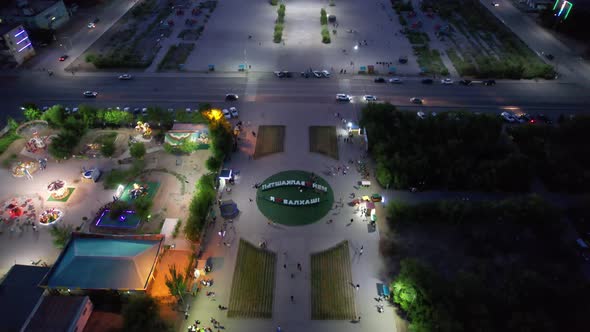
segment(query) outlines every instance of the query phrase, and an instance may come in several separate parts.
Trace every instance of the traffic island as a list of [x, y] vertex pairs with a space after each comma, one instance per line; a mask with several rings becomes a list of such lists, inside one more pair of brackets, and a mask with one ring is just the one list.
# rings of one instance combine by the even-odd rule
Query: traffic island
[[291, 170], [275, 174], [258, 185], [256, 201], [259, 209], [268, 220], [269, 223], [277, 223], [290, 226], [297, 226], [310, 224], [315, 222], [323, 217], [331, 210], [333, 203], [333, 191], [329, 185], [324, 179], [313, 173], [295, 170]]

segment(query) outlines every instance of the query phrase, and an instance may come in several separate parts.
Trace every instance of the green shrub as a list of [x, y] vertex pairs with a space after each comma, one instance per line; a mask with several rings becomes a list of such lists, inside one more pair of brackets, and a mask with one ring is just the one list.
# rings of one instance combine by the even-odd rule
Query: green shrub
[[41, 111], [36, 108], [27, 108], [23, 111], [23, 115], [24, 115], [26, 120], [29, 121], [31, 121], [41, 119], [41, 118], [43, 114]]
[[108, 157], [112, 157], [115, 152], [115, 148], [116, 149], [114, 141], [110, 140], [103, 142], [100, 150], [103, 156]]
[[213, 173], [217, 173], [222, 164], [222, 160], [216, 157], [216, 156], [212, 156], [208, 158], [206, 162], [206, 166], [207, 170]]
[[129, 149], [131, 157], [135, 158], [136, 159], [141, 159], [145, 156], [146, 150], [144, 143], [140, 142], [137, 142], [132, 144]]
[[273, 41], [276, 43], [280, 43], [282, 40], [283, 25], [279, 23], [277, 23], [276, 25], [275, 23], [275, 28], [273, 36]]
[[145, 221], [149, 219], [150, 211], [153, 205], [153, 203], [152, 199], [146, 196], [143, 196], [138, 198], [133, 201], [133, 206], [137, 214], [140, 218], [140, 219]]
[[278, 0], [270, 0], [270, 4], [273, 6], [276, 6], [278, 4]]
[[14, 131], [10, 131], [0, 138], [0, 155], [6, 151], [11, 144], [16, 140], [20, 138], [19, 134], [18, 136]]
[[96, 61], [97, 57], [97, 55], [92, 53], [87, 53], [85, 57], [85, 61], [88, 63], [94, 63]]
[[325, 26], [322, 26], [322, 30], [321, 32], [322, 38], [322, 42], [326, 44], [331, 43], [331, 39], [329, 30], [327, 25], [323, 25]]
[[328, 24], [327, 12], [326, 11], [324, 8], [321, 8], [321, 13], [320, 22], [322, 26]]

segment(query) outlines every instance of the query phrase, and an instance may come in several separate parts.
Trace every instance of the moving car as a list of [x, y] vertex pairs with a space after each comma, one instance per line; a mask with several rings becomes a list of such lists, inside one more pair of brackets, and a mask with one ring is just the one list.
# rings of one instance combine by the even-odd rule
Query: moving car
[[222, 109], [222, 112], [225, 118], [227, 119], [231, 119], [231, 115], [229, 111], [227, 110], [229, 109]]
[[423, 100], [421, 98], [413, 97], [411, 99], [410, 97], [410, 102], [414, 103], [415, 104], [423, 104]]
[[537, 114], [536, 113], [535, 118], [536, 120], [542, 122], [546, 124], [552, 124], [552, 120], [548, 118], [548, 117], [543, 114], [539, 114], [541, 113]]
[[495, 2], [491, 2], [492, 6], [497, 7], [499, 6], [499, 3], [494, 1]]
[[339, 101], [344, 101], [349, 102], [351, 100], [351, 96], [350, 96], [346, 94], [337, 94], [336, 96], [336, 100]]
[[237, 118], [239, 115], [238, 111], [236, 107], [230, 107], [229, 110], [231, 114], [232, 117]]
[[472, 84], [472, 81], [470, 80], [464, 79], [458, 82], [460, 83], [458, 84], [468, 86]]
[[382, 77], [377, 77], [379, 78], [375, 78], [374, 81], [376, 83], [384, 83], [387, 81]]
[[518, 122], [523, 123], [533, 123], [536, 121], [527, 113], [521, 113], [523, 114], [519, 114], [517, 117]]
[[96, 27], [95, 23], [91, 22], [87, 24], [87, 27], [90, 29], [92, 29]]
[[496, 84], [495, 80], [486, 80], [482, 82], [484, 83], [483, 84], [487, 86], [492, 86]]
[[372, 102], [377, 101], [377, 97], [373, 95], [365, 95], [364, 94], [363, 99], [368, 102]]
[[62, 62], [66, 60], [66, 59], [70, 57], [67, 55], [62, 55], [59, 59], [59, 61], [63, 61]]
[[505, 121], [509, 123], [513, 123], [517, 121], [517, 120], [514, 115], [508, 112], [502, 112], [500, 115]]
[[129, 74], [123, 74], [119, 76], [118, 79], [121, 80], [131, 80], [133, 77]]
[[226, 94], [225, 99], [227, 101], [237, 101], [239, 98], [237, 94]]
[[450, 85], [454, 83], [455, 82], [451, 79], [449, 78], [445, 78], [441, 80], [441, 84], [446, 85]]
[[433, 84], [433, 79], [427, 78], [426, 79], [422, 79], [421, 83], [424, 84]]
[[83, 92], [83, 94], [85, 97], [96, 97], [98, 94], [98, 92], [92, 91], [87, 91]]
[[404, 82], [399, 77], [395, 77], [390, 79], [389, 78], [389, 83], [396, 84], [400, 84]]

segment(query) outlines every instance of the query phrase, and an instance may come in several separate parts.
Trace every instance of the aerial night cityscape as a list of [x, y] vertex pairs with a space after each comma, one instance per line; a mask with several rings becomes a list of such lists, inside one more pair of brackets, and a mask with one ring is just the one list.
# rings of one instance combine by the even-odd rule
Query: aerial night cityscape
[[0, 332], [497, 332], [590, 331], [590, 0], [0, 0]]

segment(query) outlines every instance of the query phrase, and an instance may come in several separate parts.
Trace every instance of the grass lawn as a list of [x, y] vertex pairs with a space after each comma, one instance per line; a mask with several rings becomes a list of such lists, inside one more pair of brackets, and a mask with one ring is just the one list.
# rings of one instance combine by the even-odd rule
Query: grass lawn
[[275, 280], [276, 254], [266, 250], [261, 249], [243, 240], [240, 240], [238, 254], [234, 272], [228, 308], [228, 318], [271, 318], [272, 314]]
[[424, 69], [426, 74], [448, 75], [448, 70], [443, 63], [438, 50], [427, 47], [418, 47], [414, 46], [413, 48], [417, 55], [417, 61], [420, 67]]
[[357, 317], [354, 300], [354, 295], [355, 289], [352, 285], [351, 266], [348, 242], [344, 241], [334, 247], [322, 252], [314, 254], [311, 258], [312, 306], [312, 319], [317, 320], [351, 320]]
[[178, 45], [172, 45], [158, 66], [158, 70], [175, 70], [179, 69], [179, 64], [184, 64], [186, 60], [194, 48], [195, 44], [189, 43], [182, 43]]
[[339, 159], [338, 146], [336, 131], [336, 128], [333, 126], [309, 126], [310, 152], [314, 152], [326, 155], [333, 158], [337, 160]]
[[0, 138], [0, 154], [4, 153], [12, 143], [16, 140], [20, 138], [21, 137], [14, 132], [15, 131], [11, 131], [6, 134]]
[[279, 153], [284, 151], [285, 126], [260, 126], [258, 130], [254, 158], [255, 159], [268, 155], [275, 153]]
[[[283, 186], [265, 190], [258, 188], [256, 198], [257, 206], [264, 216], [274, 222], [286, 225], [293, 226], [305, 225], [315, 222], [323, 217], [331, 210], [334, 200], [333, 191], [327, 182], [316, 174], [316, 182], [328, 188], [327, 192], [319, 191], [307, 188], [300, 192], [298, 186]], [[302, 171], [291, 170], [275, 174], [263, 181], [262, 184], [283, 180], [298, 180], [309, 181], [311, 177], [311, 173]], [[321, 202], [309, 205], [294, 206], [286, 205], [268, 200], [271, 196], [278, 198], [297, 200], [305, 200], [315, 198], [319, 198]], [[267, 222], [262, 220], [260, 222]]]

